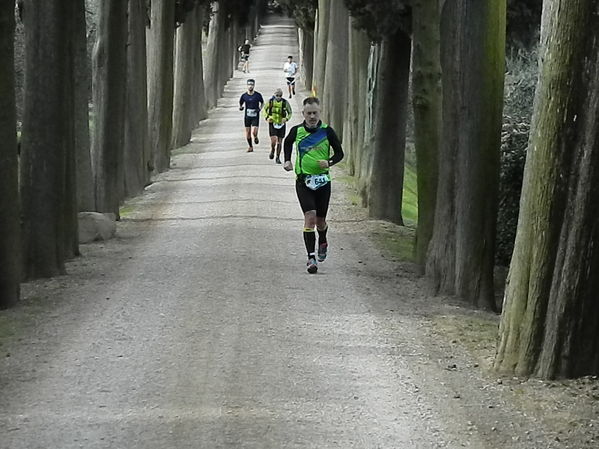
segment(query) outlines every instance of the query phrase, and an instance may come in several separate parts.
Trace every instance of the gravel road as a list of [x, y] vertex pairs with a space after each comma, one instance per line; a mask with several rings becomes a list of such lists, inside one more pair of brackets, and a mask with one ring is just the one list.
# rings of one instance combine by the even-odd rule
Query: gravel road
[[[305, 273], [301, 212], [295, 197], [293, 176], [268, 159], [268, 126], [260, 126], [260, 143], [252, 154], [245, 153], [242, 118], [236, 102], [245, 88], [246, 75], [236, 71], [218, 107], [194, 134], [191, 143], [175, 152], [171, 170], [163, 174], [140, 196], [126, 203], [116, 240], [82, 246], [83, 257], [68, 264], [69, 275], [25, 284], [22, 305], [0, 314], [0, 447], [8, 449], [42, 448], [71, 449], [245, 448], [266, 449], [297, 448], [543, 448], [552, 447], [525, 417], [507, 406], [501, 397], [501, 385], [466, 367], [473, 362], [458, 353], [448, 358], [448, 344], [437, 342], [427, 329], [431, 317], [423, 312], [427, 298], [412, 267], [383, 257], [369, 238], [370, 231], [385, 225], [365, 219], [349, 201], [348, 187], [334, 179], [330, 226], [330, 256], [315, 276]], [[264, 25], [251, 55], [251, 74], [265, 99], [285, 83], [282, 67], [288, 54], [298, 55], [292, 22], [279, 18]], [[295, 113], [292, 124], [300, 122], [300, 100], [306, 91], [291, 100]]]

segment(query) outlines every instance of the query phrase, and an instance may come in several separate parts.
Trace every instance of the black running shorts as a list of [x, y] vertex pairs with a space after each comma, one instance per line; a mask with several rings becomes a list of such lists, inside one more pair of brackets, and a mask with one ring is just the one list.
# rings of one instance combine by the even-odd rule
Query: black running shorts
[[322, 218], [326, 218], [331, 194], [331, 183], [329, 182], [315, 191], [306, 186], [303, 180], [297, 179], [296, 182], [296, 191], [302, 211], [305, 213], [312, 210], [316, 210], [316, 216]]
[[286, 78], [287, 80], [287, 84], [290, 85], [294, 85], [295, 83], [295, 77], [288, 77]]
[[253, 127], [259, 127], [259, 118], [258, 116], [252, 117], [245, 116], [244, 122], [246, 128]]
[[282, 127], [278, 129], [274, 127], [273, 123], [269, 123], [269, 136], [271, 137], [275, 136], [281, 138], [282, 140], [285, 136], [286, 132], [286, 126], [284, 123]]

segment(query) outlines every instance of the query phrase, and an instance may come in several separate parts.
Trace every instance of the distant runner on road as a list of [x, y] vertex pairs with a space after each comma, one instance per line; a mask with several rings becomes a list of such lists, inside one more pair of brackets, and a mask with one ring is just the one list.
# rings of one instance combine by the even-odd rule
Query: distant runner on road
[[284, 65], [283, 69], [285, 73], [289, 92], [289, 98], [292, 98], [292, 95], [295, 95], [295, 79], [298, 69], [297, 64], [293, 61], [293, 57], [290, 55]]
[[281, 152], [282, 142], [285, 136], [286, 130], [286, 124], [290, 119], [292, 115], [292, 110], [291, 106], [287, 100], [283, 98], [283, 89], [277, 88], [274, 93], [274, 94], [264, 108], [264, 112], [266, 120], [269, 124], [269, 135], [271, 139], [271, 151], [269, 155], [270, 160], [274, 158], [276, 149], [276, 163], [281, 164], [280, 156]]
[[258, 135], [259, 119], [260, 110], [263, 108], [264, 102], [262, 95], [258, 92], [254, 91], [255, 83], [255, 79], [247, 79], [247, 92], [241, 95], [239, 102], [239, 108], [242, 112], [245, 107], [244, 122], [246, 138], [249, 146], [247, 152], [253, 152], [252, 136], [253, 135], [255, 145], [259, 143]]
[[[303, 111], [304, 123], [292, 127], [284, 143], [284, 170], [289, 171], [294, 169], [291, 159], [293, 147], [296, 146], [296, 161], [295, 165], [296, 181], [296, 191], [301, 208], [304, 214], [304, 225], [303, 236], [308, 256], [307, 271], [312, 274], [318, 272], [317, 261], [322, 262], [326, 259], [328, 246], [327, 235], [328, 226], [326, 219], [331, 192], [331, 181], [329, 173], [330, 167], [342, 160], [344, 154], [339, 140], [334, 130], [320, 120], [320, 103], [317, 97], [308, 97], [303, 102]], [[316, 238], [315, 233], [315, 226], [318, 231], [318, 254], [315, 253]]]
[[238, 49], [238, 50], [241, 54], [241, 59], [243, 62], [243, 69], [244, 73], [249, 73], [249, 58], [251, 46], [249, 42], [249, 40], [245, 40], [245, 43], [241, 45]]

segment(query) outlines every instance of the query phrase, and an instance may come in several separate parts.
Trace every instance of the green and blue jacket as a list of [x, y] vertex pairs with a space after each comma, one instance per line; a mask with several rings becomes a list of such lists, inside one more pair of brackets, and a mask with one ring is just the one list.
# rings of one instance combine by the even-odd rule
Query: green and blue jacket
[[[284, 153], [285, 161], [290, 161], [292, 152], [295, 146], [296, 152], [295, 173], [299, 179], [308, 175], [315, 175], [328, 174], [331, 166], [341, 161], [344, 155], [339, 139], [333, 129], [329, 126], [321, 122], [314, 128], [307, 127], [305, 123], [295, 126], [291, 129], [284, 142]], [[329, 168], [321, 168], [319, 164], [318, 160], [327, 160], [329, 163]]]

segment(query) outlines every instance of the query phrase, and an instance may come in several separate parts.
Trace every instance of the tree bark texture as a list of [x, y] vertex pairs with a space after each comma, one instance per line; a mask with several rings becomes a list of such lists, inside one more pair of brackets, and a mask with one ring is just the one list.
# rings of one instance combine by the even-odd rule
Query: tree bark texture
[[124, 197], [130, 197], [140, 193], [149, 182], [153, 164], [148, 136], [147, 62], [146, 49], [146, 27], [147, 13], [145, 0], [129, 0], [128, 27], [126, 107], [124, 146]]
[[348, 47], [349, 29], [349, 13], [343, 0], [329, 0], [330, 13], [329, 18], [328, 37], [326, 54], [325, 75], [323, 89], [320, 94], [323, 107], [323, 114], [326, 119], [336, 131], [339, 137], [343, 138], [343, 128], [346, 108], [347, 94], [348, 59], [349, 51]]
[[400, 30], [393, 35], [383, 39], [381, 47], [381, 56], [378, 74], [378, 91], [375, 99], [373, 157], [372, 174], [370, 178], [369, 213], [371, 217], [388, 220], [403, 225], [401, 214], [404, 170], [406, 130], [411, 51], [411, 38]]
[[75, 119], [74, 126], [75, 134], [77, 205], [78, 211], [96, 211], [95, 204], [94, 178], [92, 168], [91, 141], [89, 121], [90, 117], [89, 108], [91, 89], [91, 77], [87, 47], [87, 36], [85, 10], [85, 1], [73, 1], [73, 7], [76, 8], [74, 21], [76, 37], [74, 41], [76, 45], [75, 51]]
[[572, 377], [599, 373], [599, 244], [599, 129], [596, 124], [599, 117], [599, 2], [595, 0], [551, 0], [544, 7], [541, 47], [541, 64], [525, 171], [517, 235], [505, 297], [495, 369], [501, 372], [520, 375], [535, 375], [545, 378]]
[[25, 1], [24, 12], [26, 56], [24, 113], [21, 150], [20, 179], [23, 219], [23, 258], [25, 278], [51, 277], [65, 272], [64, 264], [66, 256], [69, 224], [64, 213], [71, 208], [65, 203], [71, 198], [68, 190], [74, 182], [68, 179], [74, 164], [70, 165], [74, 158], [74, 133], [72, 124], [74, 119], [74, 97], [72, 93], [74, 82], [72, 47], [72, 0], [52, 0], [37, 2]]
[[349, 28], [349, 56], [348, 79], [348, 90], [347, 95], [349, 100], [344, 128], [344, 151], [347, 155], [348, 166], [350, 175], [357, 177], [360, 171], [357, 167], [360, 153], [364, 151], [364, 129], [366, 125], [366, 112], [368, 85], [367, 87], [368, 69], [368, 61], [370, 53], [370, 41], [366, 33], [353, 27], [350, 21]]
[[441, 120], [441, 77], [440, 54], [440, 16], [438, 3], [425, 0], [414, 0], [412, 5], [413, 27], [413, 54], [412, 83], [414, 118], [414, 135], [417, 165], [418, 211], [418, 220], [415, 249], [416, 262], [424, 268], [428, 247], [433, 231], [438, 175], [438, 166]]
[[436, 290], [458, 295], [478, 307], [495, 309], [493, 286], [494, 247], [498, 186], [500, 137], [502, 114], [505, 47], [505, 22], [506, 6], [504, 1], [446, 0], [442, 20], [444, 32], [442, 53], [444, 101], [439, 182], [437, 190], [437, 204], [426, 272], [431, 276]]
[[20, 216], [18, 186], [18, 172], [16, 126], [15, 82], [14, 77], [14, 31], [15, 27], [14, 16], [15, 1], [5, 1], [0, 3], [0, 60], [4, 62], [0, 67], [0, 211], [0, 277], [0, 308], [6, 308], [16, 303], [19, 298], [21, 271], [20, 258], [21, 254], [20, 241]]
[[172, 0], [152, 0], [151, 9], [151, 23], [148, 35], [148, 119], [149, 135], [154, 169], [159, 172], [169, 169], [170, 161], [173, 105], [174, 77], [173, 71], [174, 61], [174, 41], [175, 5]]
[[[65, 257], [68, 259], [79, 255], [78, 215], [79, 209], [78, 178], [79, 154], [91, 160], [90, 148], [89, 119], [89, 85], [90, 79], [87, 70], [87, 39], [85, 21], [85, 0], [72, 0], [67, 6], [68, 57], [66, 70], [70, 75], [65, 80], [67, 92], [63, 100], [67, 105], [67, 113], [71, 118], [65, 125], [65, 137], [68, 141], [65, 153], [65, 193], [63, 227], [63, 241]], [[90, 181], [88, 177], [84, 183], [84, 187], [88, 188]], [[84, 73], [80, 74], [78, 69], [83, 69]], [[86, 176], [91, 174], [88, 170]], [[81, 125], [81, 129], [76, 128]]]
[[221, 91], [219, 84], [220, 65], [223, 63], [223, 56], [221, 53], [222, 46], [220, 41], [223, 37], [224, 18], [223, 14], [219, 13], [218, 2], [213, 6], [214, 13], [210, 21], [209, 27], [208, 38], [206, 49], [206, 54], [205, 81], [205, 90], [208, 110], [216, 107], [218, 98], [220, 97]]
[[375, 134], [375, 107], [381, 86], [379, 86], [379, 70], [381, 59], [381, 44], [377, 43], [370, 46], [365, 81], [366, 85], [365, 89], [366, 101], [361, 114], [365, 123], [359, 130], [360, 133], [359, 138], [363, 143], [362, 148], [356, 154], [356, 174], [358, 190], [364, 208], [369, 206], [370, 180], [373, 166]]
[[224, 87], [231, 78], [233, 77], [239, 61], [239, 53], [237, 52], [238, 42], [242, 42], [242, 38], [245, 34], [244, 28], [242, 28], [235, 19], [227, 31], [228, 40], [228, 44], [225, 50], [226, 50], [228, 64], [226, 73], [222, 84], [224, 92]]
[[204, 56], [202, 46], [202, 32], [205, 14], [205, 10], [200, 4], [194, 11], [196, 27], [196, 31], [194, 35], [193, 71], [192, 90], [192, 112], [193, 116], [192, 125], [192, 129], [196, 128], [201, 120], [207, 119], [207, 110], [204, 81], [204, 74], [203, 62]]
[[318, 0], [318, 8], [316, 18], [314, 46], [314, 61], [313, 80], [312, 91], [313, 95], [320, 96], [324, 86], [326, 62], [327, 58], [326, 54], [328, 45], [328, 32], [330, 16], [330, 0]]
[[100, 4], [97, 36], [93, 56], [93, 97], [95, 124], [94, 129], [93, 150], [97, 211], [111, 213], [119, 217], [119, 206], [124, 194], [123, 180], [124, 174], [124, 151], [127, 73], [127, 37], [128, 33], [127, 2], [116, 0], [105, 0]]
[[[221, 53], [223, 56], [223, 64], [220, 65], [219, 88], [219, 98], [221, 97], [227, 82], [233, 75], [234, 69], [238, 60], [238, 56], [236, 51], [238, 39], [237, 38], [237, 34], [239, 27], [234, 19], [232, 22], [228, 23], [228, 27], [222, 27], [223, 33], [220, 40], [221, 46]], [[250, 62], [250, 70], [251, 68], [251, 60]]]
[[196, 36], [199, 31], [195, 19], [195, 15], [192, 11], [185, 22], [176, 31], [175, 71], [174, 92], [173, 119], [173, 130], [172, 147], [177, 148], [186, 145], [190, 140], [193, 127], [193, 104], [194, 100], [193, 96], [194, 66], [195, 61], [194, 56], [197, 50], [196, 45]]
[[299, 43], [300, 74], [303, 85], [306, 89], [310, 90], [312, 85], [314, 54], [314, 32], [311, 30], [304, 30], [298, 27]]

